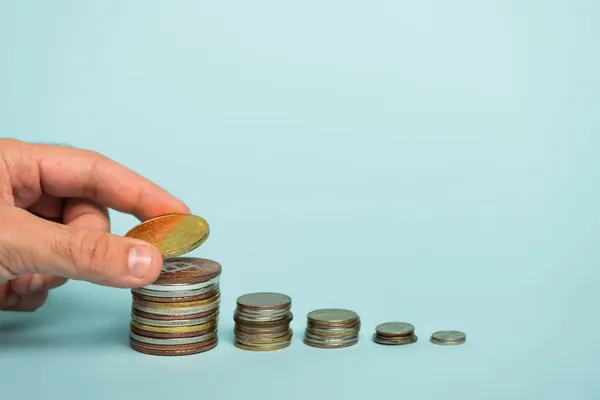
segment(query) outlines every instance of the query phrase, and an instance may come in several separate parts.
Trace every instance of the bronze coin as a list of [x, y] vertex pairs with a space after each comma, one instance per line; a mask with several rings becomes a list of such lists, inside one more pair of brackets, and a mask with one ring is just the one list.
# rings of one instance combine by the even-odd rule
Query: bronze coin
[[287, 348], [290, 344], [292, 342], [285, 342], [280, 344], [272, 345], [264, 345], [250, 346], [237, 342], [239, 341], [234, 341], [234, 346], [240, 349], [251, 351], [273, 351], [282, 349]]
[[294, 333], [290, 330], [285, 335], [276, 337], [265, 337], [247, 338], [239, 336], [236, 336], [236, 340], [240, 343], [247, 345], [262, 344], [275, 344], [290, 341]]
[[210, 328], [201, 331], [180, 333], [167, 333], [148, 331], [140, 329], [133, 325], [130, 325], [130, 330], [136, 334], [152, 338], [160, 338], [164, 339], [173, 338], [185, 338], [199, 336], [207, 334], [218, 330], [216, 325]]
[[203, 258], [187, 257], [178, 257], [176, 258], [164, 260], [162, 272], [154, 283], [158, 285], [179, 284], [190, 284], [203, 282], [214, 278], [220, 275], [222, 271], [221, 265], [215, 261]]
[[405, 338], [399, 339], [391, 339], [387, 337], [382, 337], [374, 333], [373, 337], [373, 341], [376, 343], [386, 345], [403, 345], [410, 344], [414, 343], [418, 341], [418, 339], [417, 335], [412, 335]]
[[194, 296], [180, 297], [159, 297], [149, 296], [133, 292], [132, 293], [134, 299], [138, 299], [143, 301], [158, 302], [172, 303], [177, 302], [185, 302], [192, 301], [201, 300], [215, 296], [220, 293], [218, 289], [206, 293]]
[[355, 336], [360, 333], [360, 329], [356, 328], [337, 330], [327, 331], [315, 330], [311, 328], [307, 327], [306, 332], [315, 336], [326, 337], [342, 337]]
[[141, 311], [134, 307], [132, 307], [132, 312], [133, 314], [143, 318], [159, 320], [180, 320], [193, 319], [204, 318], [214, 314], [214, 315], [218, 315], [219, 311], [219, 308], [209, 310], [204, 312], [192, 314], [178, 315], [166, 315], [149, 313]]
[[235, 322], [248, 327], [254, 327], [258, 328], [263, 327], [272, 327], [283, 326], [290, 323], [294, 317], [292, 312], [287, 312], [284, 316], [280, 318], [275, 320], [265, 321], [248, 321], [244, 319], [239, 318], [239, 316], [235, 313], [233, 318]]
[[273, 334], [284, 333], [288, 331], [290, 325], [285, 325], [280, 327], [270, 328], [248, 328], [243, 325], [235, 323], [234, 326], [234, 331], [237, 332], [250, 335]]
[[176, 345], [168, 346], [154, 345], [142, 343], [130, 338], [130, 345], [132, 349], [138, 352], [150, 355], [163, 356], [179, 356], [197, 354], [205, 352], [215, 348], [218, 344], [218, 337], [200, 343], [184, 345]]
[[333, 344], [317, 343], [313, 342], [306, 338], [303, 341], [305, 344], [311, 347], [319, 348], [324, 349], [339, 349], [349, 347], [354, 345], [358, 343], [358, 339], [341, 344]]

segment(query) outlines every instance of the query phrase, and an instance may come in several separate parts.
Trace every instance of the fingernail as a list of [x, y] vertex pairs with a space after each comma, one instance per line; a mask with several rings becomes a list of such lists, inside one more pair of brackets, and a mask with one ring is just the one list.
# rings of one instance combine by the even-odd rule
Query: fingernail
[[7, 297], [5, 303], [5, 307], [3, 308], [11, 308], [15, 306], [18, 302], [18, 296], [14, 293], [10, 293]]
[[137, 247], [130, 250], [129, 259], [129, 268], [132, 275], [138, 278], [143, 278], [147, 273], [151, 265], [152, 259], [151, 252], [147, 248], [141, 247]]
[[29, 286], [29, 290], [31, 291], [35, 291], [39, 290], [42, 286], [43, 285], [43, 281], [42, 276], [38, 275], [33, 275], [30, 281]]

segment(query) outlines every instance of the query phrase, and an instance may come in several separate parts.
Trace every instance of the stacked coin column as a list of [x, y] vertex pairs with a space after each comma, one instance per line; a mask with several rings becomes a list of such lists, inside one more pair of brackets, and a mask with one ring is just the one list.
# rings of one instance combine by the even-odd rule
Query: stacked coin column
[[241, 349], [253, 351], [269, 351], [283, 349], [290, 345], [293, 333], [289, 326], [294, 316], [291, 312], [291, 298], [284, 294], [265, 292], [248, 294], [241, 296], [237, 299], [234, 320], [235, 346]]
[[220, 298], [219, 284], [221, 267], [218, 263], [206, 259], [186, 257], [165, 260], [162, 273], [153, 284], [132, 290], [132, 308], [130, 334], [130, 344], [133, 349], [142, 353], [165, 356], [188, 355], [204, 352], [216, 348], [218, 341], [218, 325]]
[[311, 311], [307, 316], [307, 325], [304, 339], [304, 343], [312, 347], [332, 349], [348, 347], [357, 343], [361, 325], [360, 317], [353, 311], [342, 309], [322, 309]]

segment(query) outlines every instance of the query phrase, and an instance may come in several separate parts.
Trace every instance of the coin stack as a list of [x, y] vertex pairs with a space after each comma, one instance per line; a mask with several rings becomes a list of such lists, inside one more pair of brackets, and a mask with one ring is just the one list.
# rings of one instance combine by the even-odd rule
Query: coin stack
[[466, 334], [462, 332], [458, 331], [447, 330], [443, 331], [434, 332], [429, 340], [434, 344], [447, 346], [458, 345], [462, 344], [466, 342]]
[[188, 355], [204, 352], [216, 348], [218, 341], [217, 333], [220, 299], [219, 282], [222, 268], [217, 262], [201, 258], [181, 257], [165, 260], [161, 274], [153, 284], [140, 288], [132, 289], [132, 307], [130, 333], [130, 344], [133, 349], [142, 353], [165, 356]]
[[293, 333], [290, 324], [293, 318], [291, 310], [291, 298], [283, 294], [267, 292], [245, 294], [237, 298], [234, 315], [234, 330], [235, 338], [234, 345], [241, 349], [253, 351], [270, 351], [283, 349], [290, 345]]
[[342, 309], [321, 309], [312, 311], [307, 316], [307, 327], [305, 332], [304, 343], [313, 347], [333, 349], [334, 348], [342, 348], [351, 346], [357, 343], [361, 324], [359, 316], [353, 311]]
[[418, 339], [414, 332], [416, 328], [411, 324], [403, 322], [387, 322], [378, 325], [373, 336], [373, 341], [380, 344], [389, 345], [402, 345], [415, 343]]

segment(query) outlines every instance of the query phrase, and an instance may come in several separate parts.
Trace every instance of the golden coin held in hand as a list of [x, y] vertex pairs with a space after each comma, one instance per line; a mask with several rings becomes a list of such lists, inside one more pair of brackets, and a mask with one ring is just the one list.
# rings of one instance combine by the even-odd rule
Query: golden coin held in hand
[[209, 235], [209, 227], [207, 221], [200, 217], [192, 215], [182, 214], [169, 214], [150, 219], [136, 226], [128, 232], [125, 236], [131, 238], [139, 239], [147, 242], [157, 247], [164, 259], [177, 257], [187, 253], [195, 249], [205, 242]]

